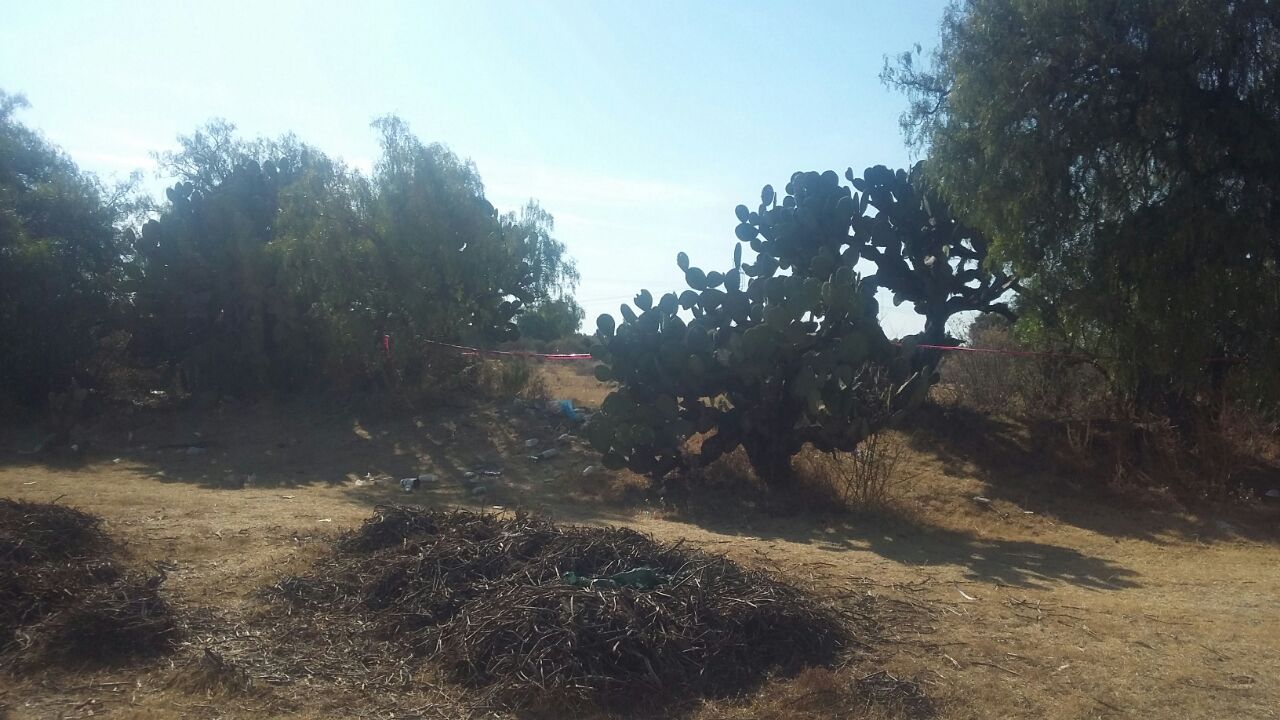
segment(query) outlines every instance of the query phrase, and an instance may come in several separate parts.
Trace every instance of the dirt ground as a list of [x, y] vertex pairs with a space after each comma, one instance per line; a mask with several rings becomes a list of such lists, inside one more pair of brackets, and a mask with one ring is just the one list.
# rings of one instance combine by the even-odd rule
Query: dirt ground
[[[922, 686], [938, 718], [1280, 718], [1280, 514], [1272, 507], [1230, 507], [1206, 516], [1100, 500], [1035, 456], [1027, 429], [991, 418], [956, 418], [985, 439], [961, 444], [932, 435], [910, 437], [901, 476], [909, 478], [896, 510], [864, 517], [778, 507], [750, 493], [710, 493], [666, 503], [643, 493], [635, 477], [585, 469], [596, 460], [582, 443], [556, 441], [567, 425], [544, 408], [521, 405], [443, 407], [417, 415], [339, 404], [293, 403], [283, 406], [225, 407], [209, 412], [140, 412], [87, 430], [83, 457], [57, 460], [16, 454], [39, 438], [36, 429], [8, 426], [0, 440], [0, 496], [65, 503], [100, 515], [136, 564], [168, 567], [167, 589], [176, 602], [223, 616], [253, 609], [256, 590], [314, 559], [331, 536], [360, 524], [378, 503], [403, 502], [537, 511], [564, 522], [617, 524], [721, 552], [831, 596], [872, 594], [892, 611], [873, 655], [845, 668], [771, 681], [749, 697], [709, 701], [689, 711], [693, 718], [912, 716], [922, 711], [874, 705], [846, 691], [850, 684], [880, 669]], [[0, 718], [128, 717], [448, 717], [488, 715], [447, 691], [377, 695], [361, 707], [322, 678], [292, 687], [262, 679], [259, 690], [238, 695], [185, 689], [173, 680], [202, 647], [229, 641], [193, 633], [181, 658], [129, 668], [0, 678]], [[576, 368], [546, 368], [547, 392], [589, 407], [603, 396], [598, 382]], [[401, 490], [397, 479], [427, 473], [438, 476], [410, 495]], [[531, 461], [527, 439], [561, 450], [555, 459]], [[462, 473], [501, 468], [501, 476], [480, 476], [478, 492]]]

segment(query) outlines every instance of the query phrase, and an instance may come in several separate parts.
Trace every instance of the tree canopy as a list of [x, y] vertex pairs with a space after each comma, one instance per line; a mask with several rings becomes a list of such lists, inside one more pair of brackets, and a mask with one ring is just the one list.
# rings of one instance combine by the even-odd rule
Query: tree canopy
[[308, 387], [355, 388], [373, 382], [424, 383], [429, 341], [489, 342], [516, 337], [518, 317], [537, 312], [544, 321], [540, 332], [575, 331], [581, 315], [571, 296], [579, 275], [563, 244], [554, 238], [554, 218], [535, 201], [504, 215], [487, 200], [477, 168], [442, 145], [422, 143], [398, 117], [375, 121], [382, 151], [371, 175], [359, 173], [290, 135], [275, 139], [243, 139], [229, 122], [218, 120], [178, 139], [178, 149], [156, 156], [163, 173], [177, 181], [140, 216], [127, 186], [108, 189], [14, 117], [23, 98], [0, 94], [0, 333], [0, 397], [37, 405], [48, 392], [63, 390], [90, 364], [108, 335], [127, 338], [128, 362], [178, 381], [185, 391], [248, 396]]
[[1110, 360], [1118, 384], [1138, 400], [1190, 394], [1221, 376], [1209, 358], [1246, 357], [1254, 392], [1271, 380], [1280, 343], [1280, 75], [1280, 6], [1266, 0], [1192, 0], [1176, 3], [1153, 0], [966, 0], [946, 12], [937, 49], [927, 58], [908, 52], [887, 65], [882, 79], [905, 92], [911, 101], [902, 121], [908, 140], [927, 154], [927, 173], [936, 187], [966, 219], [991, 234], [993, 257], [1024, 277], [1024, 327], [1049, 329]]
[[80, 361], [92, 352], [109, 323], [123, 261], [115, 224], [127, 208], [127, 188], [106, 188], [92, 175], [81, 171], [66, 155], [16, 119], [15, 114], [27, 104], [23, 96], [0, 93], [0, 339], [0, 397], [30, 404], [40, 401], [52, 390], [66, 388], [75, 376]]

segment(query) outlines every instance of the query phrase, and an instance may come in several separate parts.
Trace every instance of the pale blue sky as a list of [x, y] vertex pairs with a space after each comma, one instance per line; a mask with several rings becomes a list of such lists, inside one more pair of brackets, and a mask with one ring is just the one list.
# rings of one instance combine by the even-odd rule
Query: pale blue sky
[[[754, 204], [763, 183], [782, 185], [793, 171], [906, 165], [910, 160], [896, 123], [904, 102], [876, 79], [885, 55], [934, 42], [945, 1], [875, 2], [375, 2], [67, 2], [4, 0], [0, 23], [0, 89], [25, 93], [33, 106], [20, 117], [63, 147], [81, 166], [107, 176], [155, 168], [149, 156], [214, 116], [228, 118], [248, 136], [290, 132], [355, 166], [368, 168], [377, 150], [369, 121], [388, 112], [401, 115], [424, 141], [439, 141], [476, 162], [493, 204], [511, 210], [533, 196], [557, 217], [557, 234], [576, 259], [584, 279], [577, 293], [592, 326], [598, 312], [613, 312], [643, 286], [657, 293], [684, 287], [673, 257], [682, 249], [707, 270], [730, 265], [737, 203]], [[920, 324], [912, 311], [883, 302], [885, 330], [892, 336], [914, 331]]]

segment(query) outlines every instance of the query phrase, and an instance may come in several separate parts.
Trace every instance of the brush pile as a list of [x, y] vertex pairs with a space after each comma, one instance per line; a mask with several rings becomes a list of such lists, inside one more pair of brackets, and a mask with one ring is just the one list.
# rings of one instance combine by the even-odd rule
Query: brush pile
[[157, 653], [169, 647], [175, 638], [175, 625], [168, 606], [158, 592], [162, 577], [147, 577], [125, 573], [115, 561], [113, 544], [101, 528], [99, 518], [65, 506], [0, 499], [0, 665], [24, 666], [52, 663], [108, 662]]
[[[564, 707], [586, 702], [606, 707], [655, 706], [696, 695], [721, 696], [756, 684], [771, 672], [785, 672], [830, 661], [847, 640], [845, 626], [835, 615], [794, 588], [718, 556], [659, 542], [627, 529], [561, 526], [526, 515], [506, 516], [383, 505], [363, 527], [340, 540], [332, 554], [305, 576], [285, 578], [269, 594], [314, 622], [322, 615], [336, 637], [367, 631], [436, 663], [452, 681], [481, 690], [487, 699], [511, 707]], [[583, 579], [611, 577], [662, 578], [655, 587]]]

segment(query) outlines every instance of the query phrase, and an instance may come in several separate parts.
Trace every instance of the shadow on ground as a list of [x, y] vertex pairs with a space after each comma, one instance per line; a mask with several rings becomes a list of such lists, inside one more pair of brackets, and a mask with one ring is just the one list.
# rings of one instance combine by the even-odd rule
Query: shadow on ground
[[1111, 560], [1092, 556], [1073, 548], [1043, 542], [986, 538], [959, 531], [924, 525], [893, 511], [879, 511], [874, 515], [816, 514], [811, 511], [765, 511], [758, 502], [718, 493], [705, 493], [683, 504], [679, 519], [718, 533], [811, 545], [827, 551], [868, 551], [890, 561], [919, 568], [959, 566], [967, 579], [1023, 588], [1048, 588], [1059, 582], [1101, 591], [1140, 587], [1139, 573]]
[[[1170, 496], [1152, 493], [1148, 498], [1126, 496], [1108, 489], [1104, 479], [1077, 472], [1059, 456], [1064, 430], [1053, 423], [1024, 424], [966, 408], [946, 408], [932, 405], [920, 410], [906, 434], [913, 450], [938, 461], [944, 474], [958, 478], [976, 478], [987, 485], [984, 495], [1106, 536], [1140, 539], [1162, 544], [1171, 538], [1183, 541], [1221, 541], [1242, 539], [1270, 543], [1280, 542], [1280, 536], [1274, 531], [1280, 508], [1262, 503], [1199, 503], [1199, 512], [1189, 512]], [[1280, 485], [1280, 476], [1271, 479]]]
[[[137, 411], [86, 424], [75, 433], [80, 452], [19, 453], [39, 441], [38, 426], [7, 424], [0, 445], [0, 467], [34, 466], [69, 472], [89, 472], [105, 466], [118, 466], [165, 483], [183, 483], [211, 490], [289, 489], [321, 486], [342, 488], [354, 500], [372, 505], [389, 502], [444, 503], [481, 507], [520, 507], [577, 522], [617, 520], [629, 514], [610, 501], [617, 497], [607, 485], [617, 479], [606, 473], [584, 474], [585, 467], [599, 461], [578, 439], [562, 437], [572, 429], [566, 418], [543, 403], [519, 401], [467, 406], [442, 406], [415, 413], [362, 401], [299, 400], [277, 405], [223, 406], [207, 411], [181, 410]], [[409, 495], [400, 490], [399, 480], [426, 474], [435, 476]], [[534, 460], [531, 455], [554, 449], [553, 458]]]

